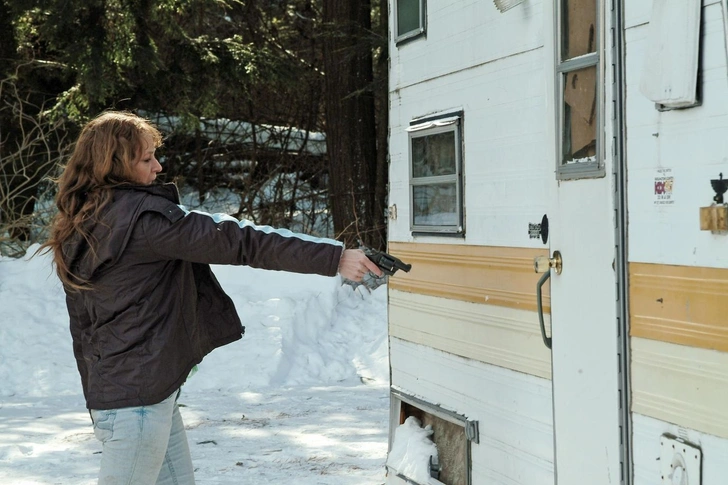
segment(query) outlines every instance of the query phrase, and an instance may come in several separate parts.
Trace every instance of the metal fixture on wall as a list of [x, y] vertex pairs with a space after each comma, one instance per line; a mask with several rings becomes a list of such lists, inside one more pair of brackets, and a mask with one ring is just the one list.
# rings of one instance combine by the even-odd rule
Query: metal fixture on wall
[[494, 0], [495, 5], [501, 13], [502, 13], [524, 2], [524, 0]]

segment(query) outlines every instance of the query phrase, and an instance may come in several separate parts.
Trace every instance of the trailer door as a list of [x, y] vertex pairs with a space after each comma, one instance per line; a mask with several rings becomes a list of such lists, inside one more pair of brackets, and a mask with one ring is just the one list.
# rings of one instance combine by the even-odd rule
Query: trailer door
[[555, 151], [555, 176], [550, 179], [549, 231], [550, 265], [552, 373], [556, 484], [561, 485], [595, 485], [623, 483], [620, 426], [622, 420], [620, 358], [620, 333], [618, 314], [618, 245], [615, 163], [616, 158], [614, 118], [616, 109], [612, 101], [619, 91], [614, 89], [613, 49], [611, 25], [614, 21], [610, 3], [599, 0], [550, 0], [545, 3], [547, 32], [553, 32], [553, 56], [549, 60], [547, 39], [547, 63], [554, 74], [552, 103], [549, 112]]

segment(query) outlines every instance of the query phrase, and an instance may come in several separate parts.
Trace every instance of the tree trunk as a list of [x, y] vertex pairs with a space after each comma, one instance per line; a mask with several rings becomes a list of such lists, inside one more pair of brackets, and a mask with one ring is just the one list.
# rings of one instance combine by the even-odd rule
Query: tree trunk
[[[375, 194], [373, 215], [375, 224], [379, 224], [379, 239], [378, 249], [385, 250], [387, 241], [387, 221], [386, 217], [387, 207], [388, 168], [389, 154], [388, 144], [389, 138], [389, 114], [388, 49], [389, 45], [388, 38], [388, 0], [377, 0], [378, 4], [378, 11], [379, 15], [378, 24], [375, 32], [377, 36], [380, 49], [375, 61], [374, 70], [374, 79], [377, 161], [377, 172], [375, 186]], [[373, 243], [373, 248], [378, 246]]]
[[323, 17], [326, 28], [323, 45], [325, 77], [325, 103], [327, 146], [329, 162], [331, 206], [335, 233], [349, 247], [356, 247], [360, 241], [367, 245], [379, 248], [383, 246], [385, 238], [382, 212], [376, 213], [381, 204], [375, 200], [375, 190], [378, 178], [378, 172], [373, 83], [372, 50], [368, 37], [371, 31], [371, 1], [339, 0], [323, 0]]

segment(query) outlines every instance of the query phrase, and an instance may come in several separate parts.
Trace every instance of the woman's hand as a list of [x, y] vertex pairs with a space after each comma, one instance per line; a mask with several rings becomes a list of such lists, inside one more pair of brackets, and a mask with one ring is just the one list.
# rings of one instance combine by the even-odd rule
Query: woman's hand
[[338, 270], [341, 276], [355, 282], [360, 282], [366, 273], [370, 272], [380, 277], [383, 273], [376, 264], [371, 261], [361, 249], [345, 249], [342, 254], [340, 261]]

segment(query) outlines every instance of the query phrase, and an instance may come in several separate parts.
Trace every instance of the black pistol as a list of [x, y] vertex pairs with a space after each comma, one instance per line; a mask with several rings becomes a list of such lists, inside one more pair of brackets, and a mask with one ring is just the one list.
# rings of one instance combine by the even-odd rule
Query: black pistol
[[390, 276], [394, 274], [397, 270], [401, 270], [405, 272], [409, 272], [411, 268], [411, 264], [407, 264], [395, 257], [385, 252], [380, 251], [367, 247], [361, 247], [366, 256], [380, 268], [385, 274]]

